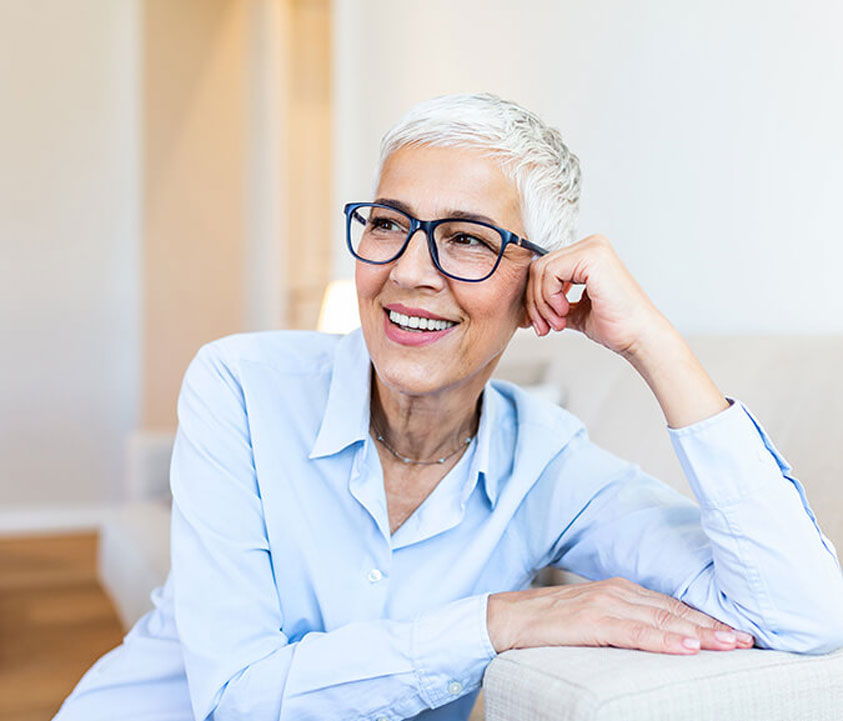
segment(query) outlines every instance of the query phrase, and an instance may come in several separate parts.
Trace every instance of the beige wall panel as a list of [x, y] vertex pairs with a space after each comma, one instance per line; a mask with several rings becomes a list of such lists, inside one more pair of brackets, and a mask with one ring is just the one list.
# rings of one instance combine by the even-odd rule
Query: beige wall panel
[[246, 3], [223, 0], [148, 0], [144, 5], [145, 36], [144, 61], [145, 164], [144, 249], [145, 331], [143, 424], [145, 428], [175, 428], [177, 395], [185, 369], [198, 348], [207, 341], [242, 329], [244, 314], [244, 275], [245, 71]]
[[322, 295], [332, 273], [332, 252], [331, 235], [334, 229], [333, 214], [341, 212], [333, 198], [331, 177], [332, 99], [332, 46], [331, 23], [332, 4], [327, 0], [291, 0], [289, 7], [292, 33], [290, 39], [290, 115], [288, 127], [290, 168], [288, 221], [285, 228], [288, 235], [286, 261], [291, 328], [315, 328]]

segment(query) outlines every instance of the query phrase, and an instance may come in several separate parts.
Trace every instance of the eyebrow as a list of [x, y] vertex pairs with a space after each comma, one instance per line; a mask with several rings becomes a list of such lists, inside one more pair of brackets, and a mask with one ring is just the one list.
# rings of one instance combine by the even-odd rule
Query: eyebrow
[[[467, 220], [473, 220], [483, 222], [497, 226], [496, 221], [484, 215], [467, 211], [456, 209], [452, 209], [446, 211], [442, 217], [449, 218], [455, 218]], [[414, 215], [414, 211], [407, 204], [400, 200], [385, 198], [378, 198], [373, 202], [391, 206], [410, 215]]]

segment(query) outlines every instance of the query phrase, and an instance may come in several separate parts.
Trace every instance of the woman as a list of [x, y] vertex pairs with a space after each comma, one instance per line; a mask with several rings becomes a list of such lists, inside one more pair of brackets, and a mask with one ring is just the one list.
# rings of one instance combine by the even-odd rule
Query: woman
[[[649, 300], [602, 236], [570, 243], [579, 189], [579, 165], [556, 133], [527, 110], [489, 95], [443, 97], [417, 105], [384, 139], [374, 202], [346, 205], [348, 245], [354, 256], [362, 330], [343, 337], [291, 332], [242, 334], [203, 346], [186, 374], [179, 402], [179, 427], [172, 464], [172, 569], [165, 585], [152, 593], [156, 607], [83, 677], [56, 719], [467, 719], [488, 662], [505, 649], [552, 645], [610, 645], [678, 655], [759, 646], [815, 654], [843, 645], [843, 584], [834, 547], [820, 532], [800, 485], [757, 421], [740, 402], [723, 396], [673, 327]], [[698, 506], [634, 466], [594, 446], [576, 417], [489, 376], [518, 326], [532, 326], [540, 337], [569, 327], [623, 356], [637, 369], [660, 403]], [[594, 580], [578, 585], [529, 589], [535, 571], [551, 563]], [[585, 287], [576, 304], [565, 297], [574, 283]]]

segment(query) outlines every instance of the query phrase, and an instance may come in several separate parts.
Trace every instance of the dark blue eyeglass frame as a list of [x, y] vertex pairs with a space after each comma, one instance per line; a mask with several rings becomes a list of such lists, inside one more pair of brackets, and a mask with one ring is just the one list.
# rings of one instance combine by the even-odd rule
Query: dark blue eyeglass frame
[[[434, 265], [440, 273], [455, 280], [466, 282], [481, 282], [492, 276], [499, 265], [507, 246], [512, 244], [522, 247], [540, 256], [546, 255], [549, 251], [518, 236], [513, 232], [486, 222], [471, 219], [472, 222], [494, 230], [501, 236], [502, 242], [496, 261], [488, 274], [480, 278], [472, 279], [456, 276], [444, 270], [440, 264], [434, 236], [435, 227], [448, 222], [466, 222], [467, 218], [446, 218], [422, 221], [393, 206], [381, 203], [357, 202], [344, 205], [346, 219], [346, 237], [348, 249], [355, 258], [367, 263], [381, 265], [395, 262], [405, 251], [411, 238], [420, 229], [425, 232], [429, 252]], [[351, 224], [354, 212], [361, 207], [379, 207], [399, 213], [410, 221], [409, 231], [405, 240], [395, 255], [387, 260], [375, 261], [361, 257], [354, 250], [351, 239]]]

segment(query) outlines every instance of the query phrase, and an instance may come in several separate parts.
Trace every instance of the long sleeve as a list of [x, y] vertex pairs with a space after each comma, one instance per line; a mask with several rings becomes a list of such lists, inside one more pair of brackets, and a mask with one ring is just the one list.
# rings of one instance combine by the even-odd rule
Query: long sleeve
[[557, 542], [552, 563], [593, 579], [620, 575], [674, 597], [738, 629], [752, 633], [760, 647], [793, 652], [825, 653], [843, 645], [843, 580], [835, 548], [821, 531], [801, 485], [758, 421], [740, 401], [731, 400], [730, 407], [712, 417], [680, 429], [667, 428], [674, 448], [699, 506], [638, 468], [594, 446], [584, 435], [574, 445], [569, 470], [576, 473], [583, 463], [604, 480]]
[[285, 632], [284, 599], [275, 584], [276, 571], [285, 560], [271, 553], [253, 455], [245, 398], [233, 364], [226, 361], [218, 343], [203, 347], [187, 371], [179, 401], [179, 425], [171, 469], [173, 504], [171, 545], [176, 623], [181, 641], [192, 706], [196, 719], [267, 721], [281, 719], [402, 719], [449, 702], [479, 686], [485, 666], [495, 654], [486, 631], [487, 593], [468, 597], [405, 620], [380, 619], [354, 622], [327, 632], [309, 632], [292, 642]]

